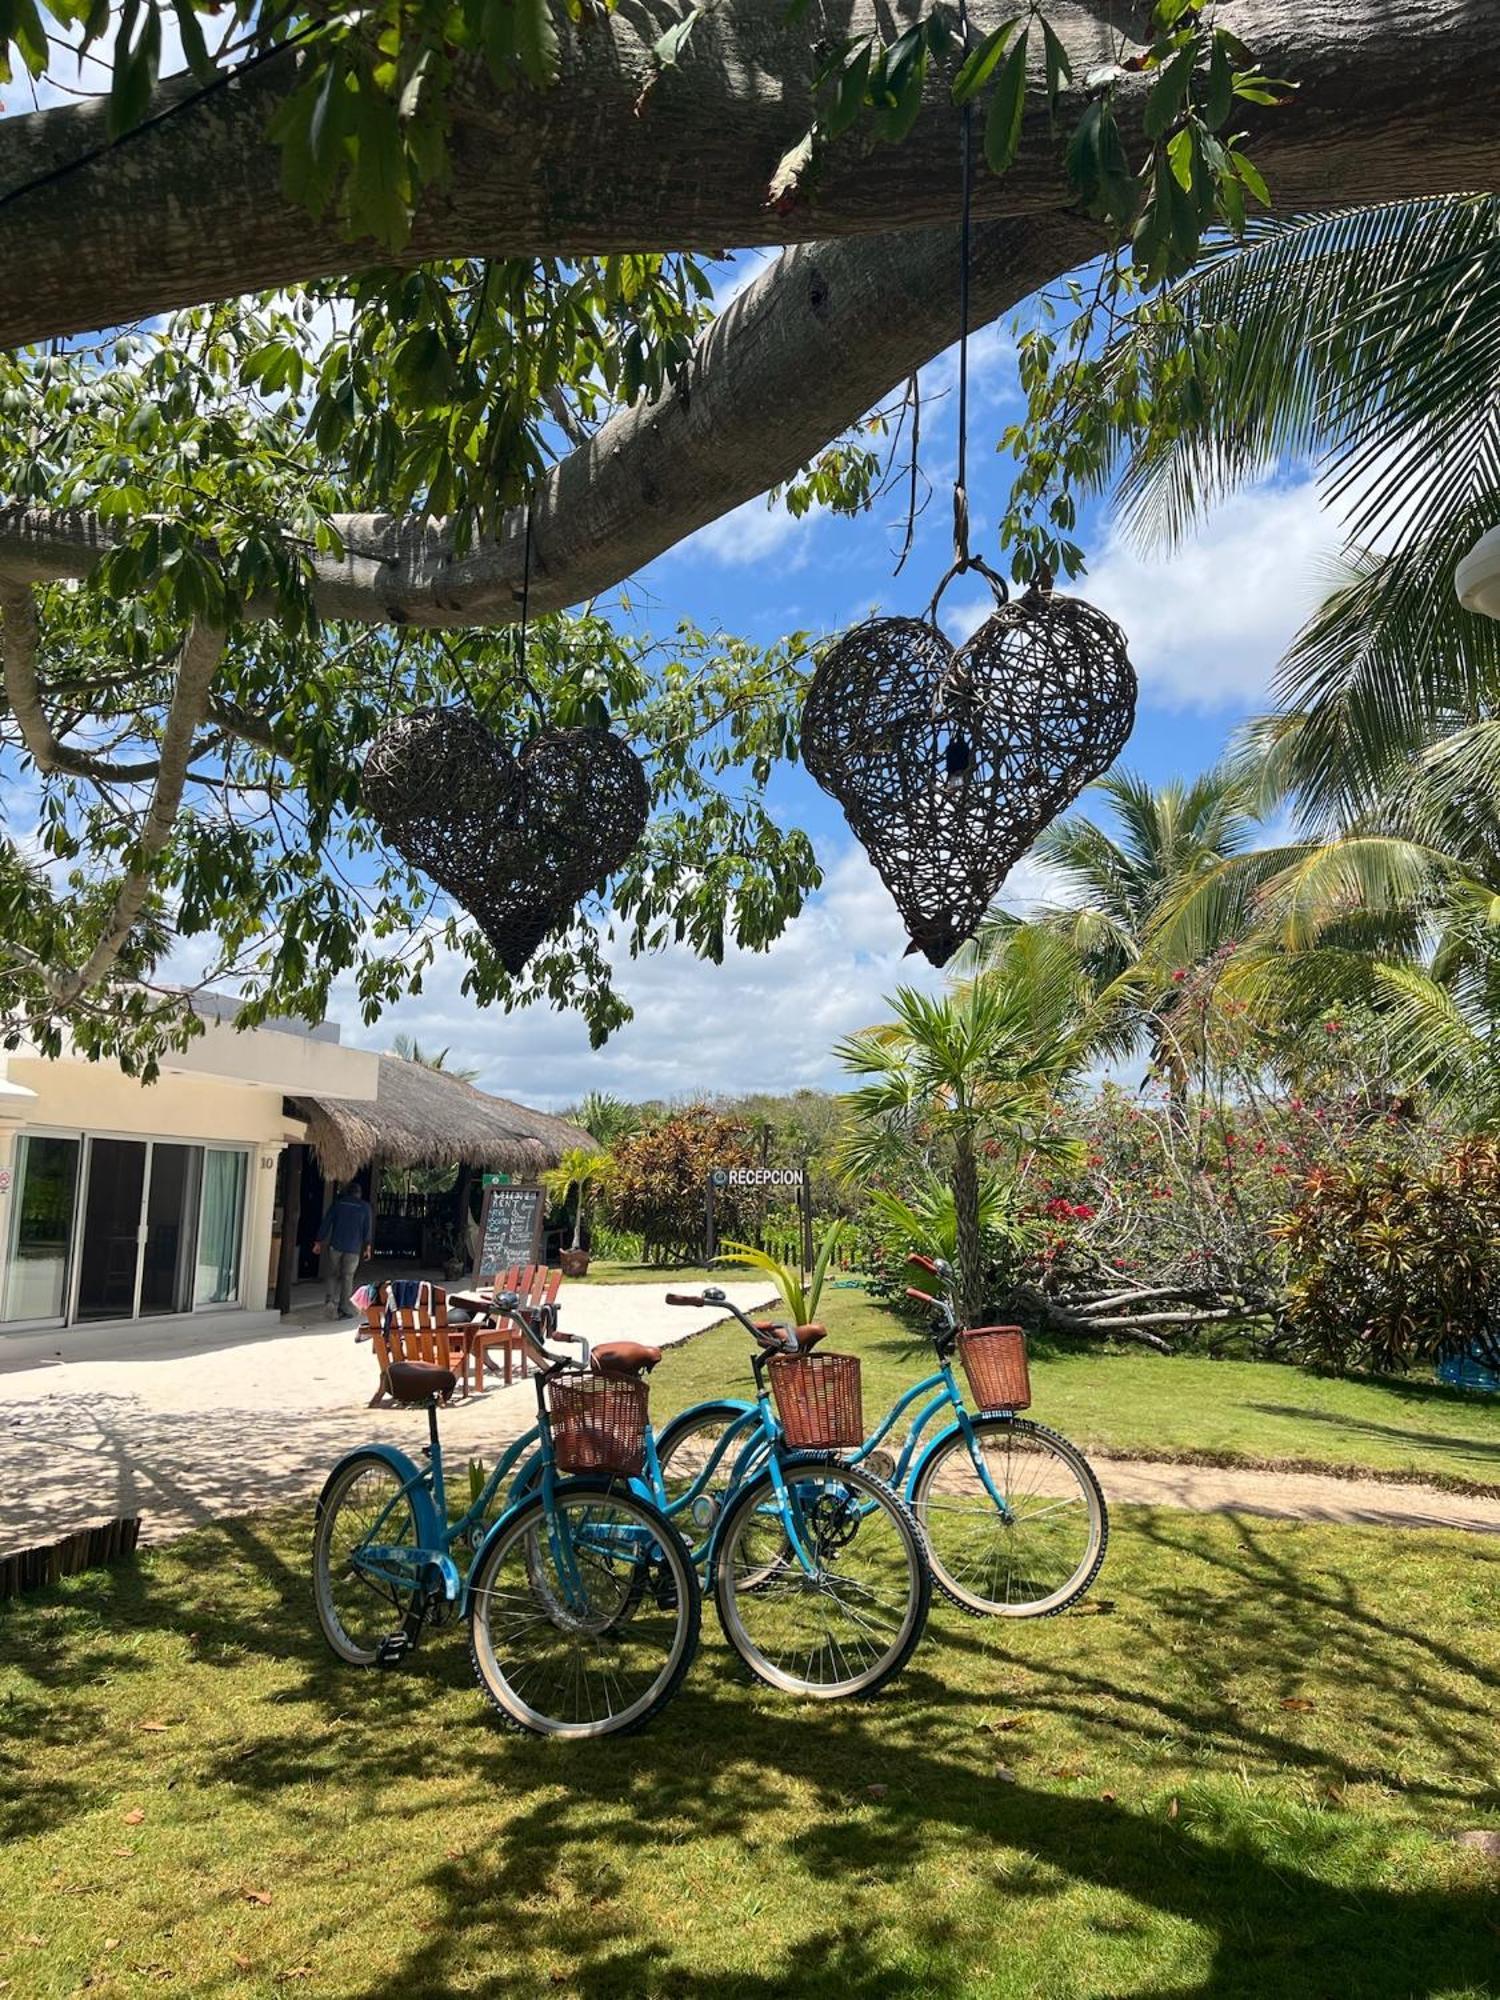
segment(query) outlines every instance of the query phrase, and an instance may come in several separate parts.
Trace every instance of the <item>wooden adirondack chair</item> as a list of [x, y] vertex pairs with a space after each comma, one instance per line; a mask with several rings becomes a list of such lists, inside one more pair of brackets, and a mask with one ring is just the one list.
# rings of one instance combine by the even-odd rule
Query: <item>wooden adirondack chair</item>
[[469, 1387], [468, 1338], [463, 1330], [449, 1325], [446, 1289], [423, 1282], [416, 1304], [400, 1308], [391, 1302], [389, 1285], [380, 1285], [375, 1301], [365, 1309], [364, 1316], [379, 1367], [379, 1382], [369, 1408], [390, 1400], [388, 1369], [393, 1361], [413, 1361], [451, 1369], [463, 1394], [467, 1395]]
[[[510, 1317], [500, 1316], [494, 1326], [475, 1330], [469, 1337], [472, 1388], [483, 1389], [487, 1354], [497, 1350], [503, 1353], [503, 1380], [507, 1386], [514, 1380], [514, 1364], [518, 1357], [523, 1380], [532, 1370], [533, 1357], [519, 1326]], [[511, 1266], [486, 1281], [494, 1290], [515, 1292], [524, 1305], [551, 1305], [556, 1302], [562, 1279], [561, 1271], [544, 1265]]]

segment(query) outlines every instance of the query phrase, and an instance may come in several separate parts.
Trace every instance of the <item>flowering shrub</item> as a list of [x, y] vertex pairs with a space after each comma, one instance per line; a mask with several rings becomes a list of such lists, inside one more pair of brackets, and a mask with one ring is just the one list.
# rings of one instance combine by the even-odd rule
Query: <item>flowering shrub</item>
[[1440, 1151], [1441, 1139], [1412, 1120], [1410, 1103], [1391, 1088], [1383, 1067], [1380, 1024], [1330, 1015], [1308, 1032], [1273, 1038], [1256, 1025], [1243, 1005], [1218, 990], [1213, 964], [1182, 975], [1171, 1018], [1182, 1058], [1175, 1083], [1154, 1083], [1138, 1094], [1110, 1084], [1064, 1109], [1082, 1140], [1082, 1167], [1036, 1181], [1032, 1207], [1043, 1238], [1027, 1276], [1031, 1304], [1060, 1327], [1079, 1332], [1129, 1333], [1168, 1346], [1200, 1333], [1250, 1335], [1263, 1352], [1287, 1350], [1287, 1242], [1280, 1228], [1309, 1176], [1335, 1163], [1423, 1165]]
[[1337, 1369], [1354, 1364], [1391, 1372], [1477, 1347], [1500, 1365], [1495, 1309], [1500, 1272], [1500, 1144], [1485, 1140], [1464, 1143], [1433, 1164], [1404, 1161], [1321, 1165], [1307, 1176], [1293, 1212], [1273, 1231], [1288, 1263], [1286, 1321], [1298, 1354]]
[[[754, 1165], [755, 1159], [741, 1124], [696, 1107], [675, 1114], [618, 1141], [614, 1149], [614, 1169], [607, 1191], [609, 1221], [616, 1229], [640, 1236], [647, 1261], [692, 1263], [701, 1258], [704, 1243], [706, 1191], [710, 1172]], [[720, 1237], [745, 1231], [749, 1203], [728, 1186], [718, 1191], [715, 1204], [716, 1225]]]

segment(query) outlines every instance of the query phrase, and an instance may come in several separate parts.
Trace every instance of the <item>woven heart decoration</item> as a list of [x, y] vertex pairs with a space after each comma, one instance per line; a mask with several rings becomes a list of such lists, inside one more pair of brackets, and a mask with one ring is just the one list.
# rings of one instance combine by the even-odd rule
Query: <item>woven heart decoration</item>
[[842, 635], [819, 659], [805, 702], [801, 740], [803, 762], [821, 787], [835, 798], [896, 903], [915, 949], [941, 968], [975, 931], [1009, 872], [1038, 836], [1118, 755], [1133, 727], [1137, 685], [1122, 633], [1112, 620], [1085, 602], [1037, 589], [1001, 607], [957, 650], [931, 618], [874, 618]]
[[385, 725], [369, 748], [361, 780], [361, 800], [392, 848], [435, 882], [472, 915], [508, 972], [519, 974], [544, 938], [585, 894], [627, 861], [643, 836], [648, 812], [647, 783], [640, 759], [622, 739], [600, 728], [546, 729], [518, 749], [494, 733], [471, 708], [457, 706], [420, 708]]

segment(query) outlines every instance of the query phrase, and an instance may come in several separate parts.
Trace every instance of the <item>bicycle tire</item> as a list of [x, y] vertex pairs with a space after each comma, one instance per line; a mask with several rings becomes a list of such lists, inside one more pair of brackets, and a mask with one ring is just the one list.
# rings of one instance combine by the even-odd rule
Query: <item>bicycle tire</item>
[[[644, 1727], [677, 1692], [695, 1657], [701, 1626], [701, 1588], [691, 1559], [675, 1529], [658, 1508], [639, 1499], [619, 1482], [584, 1478], [560, 1482], [553, 1490], [552, 1507], [565, 1514], [589, 1501], [631, 1516], [652, 1534], [669, 1581], [656, 1595], [658, 1610], [676, 1614], [673, 1635], [663, 1668], [622, 1712], [584, 1717], [549, 1714], [523, 1695], [497, 1653], [490, 1617], [497, 1573], [513, 1551], [519, 1550], [522, 1573], [527, 1573], [544, 1530], [548, 1502], [541, 1493], [522, 1503], [477, 1557], [469, 1594], [471, 1664], [481, 1689], [503, 1723], [519, 1732], [572, 1740], [591, 1740]], [[644, 1593], [627, 1586], [630, 1613], [601, 1623], [596, 1630], [580, 1623], [573, 1635], [598, 1645], [625, 1630], [637, 1631]], [[572, 1685], [581, 1699], [582, 1678]]]
[[[1062, 1435], [1025, 1417], [971, 1417], [972, 1429], [982, 1438], [1006, 1437], [1008, 1443], [1018, 1439], [1062, 1462], [1077, 1482], [1087, 1513], [1090, 1531], [1080, 1560], [1061, 1582], [1033, 1597], [1009, 1602], [971, 1588], [949, 1566], [949, 1535], [936, 1526], [934, 1496], [944, 1466], [958, 1450], [968, 1465], [967, 1448], [961, 1431], [956, 1426], [922, 1463], [911, 1491], [911, 1504], [921, 1526], [937, 1586], [949, 1600], [972, 1617], [1054, 1617], [1074, 1603], [1090, 1588], [1104, 1562], [1109, 1538], [1108, 1509], [1101, 1486], [1084, 1454]], [[993, 1502], [984, 1501], [966, 1511], [993, 1514]], [[1007, 1583], [1018, 1576], [1013, 1559], [1007, 1568]], [[965, 1545], [972, 1548], [972, 1538], [965, 1537]]]
[[[737, 1587], [734, 1571], [740, 1537], [748, 1530], [749, 1518], [775, 1491], [769, 1469], [747, 1482], [727, 1508], [714, 1544], [712, 1563], [716, 1611], [727, 1639], [753, 1676], [782, 1691], [820, 1699], [871, 1698], [904, 1668], [923, 1634], [931, 1601], [932, 1580], [920, 1528], [910, 1508], [890, 1487], [862, 1469], [844, 1464], [833, 1453], [801, 1453], [782, 1456], [779, 1469], [788, 1485], [826, 1483], [830, 1489], [846, 1487], [863, 1496], [847, 1519], [857, 1522], [845, 1545], [853, 1546], [861, 1530], [858, 1524], [878, 1513], [894, 1526], [906, 1573], [906, 1603], [890, 1642], [866, 1669], [828, 1682], [778, 1666], [751, 1637], [739, 1601], [742, 1595], [758, 1623], [769, 1623], [764, 1608], [783, 1596], [810, 1595], [809, 1580], [796, 1558], [789, 1556], [776, 1575], [768, 1575], [766, 1563], [746, 1560], [749, 1587]], [[825, 1614], [828, 1648], [835, 1657], [844, 1653]], [[872, 1594], [861, 1584], [867, 1613]], [[801, 1656], [800, 1639], [788, 1652]], [[809, 1669], [817, 1654], [809, 1652]]]
[[[387, 1494], [387, 1502], [395, 1511], [386, 1525], [400, 1530], [381, 1539], [416, 1546], [418, 1538], [415, 1511], [409, 1494], [402, 1495], [403, 1482], [389, 1460], [376, 1451], [363, 1451], [349, 1458], [330, 1475], [317, 1502], [313, 1540], [312, 1579], [314, 1600], [321, 1628], [332, 1651], [349, 1666], [372, 1667], [379, 1661], [379, 1641], [365, 1645], [350, 1630], [335, 1604], [332, 1548], [341, 1517], [348, 1509], [351, 1493], [359, 1481], [370, 1479]], [[390, 1607], [383, 1637], [403, 1628], [415, 1607], [419, 1593], [383, 1593], [367, 1578], [364, 1583], [369, 1601]], [[364, 1508], [367, 1520], [375, 1520], [374, 1494]]]

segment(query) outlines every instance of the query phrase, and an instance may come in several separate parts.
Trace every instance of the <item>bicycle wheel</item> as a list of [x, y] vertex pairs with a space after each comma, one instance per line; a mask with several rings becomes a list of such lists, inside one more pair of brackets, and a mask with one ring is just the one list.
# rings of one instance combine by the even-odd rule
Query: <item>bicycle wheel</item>
[[596, 1737], [640, 1727], [675, 1693], [696, 1651], [702, 1607], [698, 1579], [680, 1539], [660, 1511], [604, 1480], [574, 1480], [556, 1486], [550, 1508], [541, 1494], [522, 1503], [478, 1557], [470, 1588], [471, 1655], [479, 1683], [502, 1718], [517, 1728], [564, 1738]]
[[386, 1459], [373, 1452], [354, 1457], [331, 1476], [318, 1500], [313, 1549], [313, 1587], [320, 1624], [331, 1649], [349, 1664], [366, 1667], [376, 1663], [380, 1642], [401, 1628], [417, 1597], [416, 1590], [403, 1590], [361, 1565], [361, 1551], [372, 1545], [414, 1548], [419, 1540], [414, 1506], [398, 1472]]
[[[754, 1674], [779, 1690], [822, 1698], [872, 1695], [903, 1667], [921, 1636], [930, 1604], [931, 1581], [919, 1530], [905, 1503], [873, 1476], [819, 1454], [781, 1459], [790, 1522], [784, 1514], [769, 1471], [754, 1478], [731, 1502], [716, 1542], [713, 1566], [716, 1608], [726, 1636]], [[789, 1529], [812, 1560], [809, 1570], [789, 1545]]]
[[996, 1416], [970, 1420], [989, 1481], [1005, 1505], [1002, 1513], [981, 1479], [960, 1429], [939, 1442], [920, 1470], [911, 1500], [927, 1541], [935, 1581], [951, 1600], [974, 1615], [1032, 1617], [1056, 1614], [1084, 1594], [1102, 1565], [1108, 1541], [1107, 1508], [1097, 1480], [1085, 1457], [1063, 1437], [1030, 1420]]

